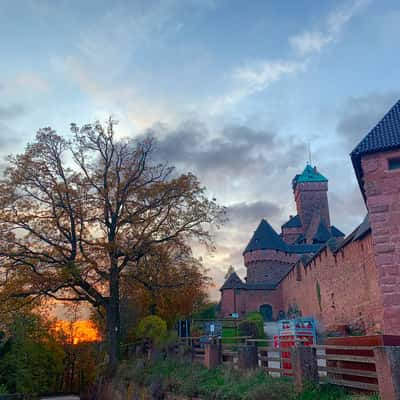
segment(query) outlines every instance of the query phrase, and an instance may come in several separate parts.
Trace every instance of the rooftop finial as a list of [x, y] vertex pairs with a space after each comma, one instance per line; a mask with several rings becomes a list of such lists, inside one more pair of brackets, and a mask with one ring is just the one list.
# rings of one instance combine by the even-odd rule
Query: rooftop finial
[[311, 146], [309, 141], [308, 143], [308, 159], [307, 163], [308, 165], [312, 165], [311, 149]]

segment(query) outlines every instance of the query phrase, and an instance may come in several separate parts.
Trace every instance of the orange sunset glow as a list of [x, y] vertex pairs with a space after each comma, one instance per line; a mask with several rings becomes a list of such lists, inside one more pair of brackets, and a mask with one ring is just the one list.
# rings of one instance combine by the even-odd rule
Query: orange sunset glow
[[58, 320], [55, 324], [55, 328], [56, 332], [62, 333], [65, 337], [68, 343], [76, 344], [101, 341], [101, 336], [97, 327], [92, 321], [88, 320], [78, 320], [74, 322], [69, 321], [65, 320]]

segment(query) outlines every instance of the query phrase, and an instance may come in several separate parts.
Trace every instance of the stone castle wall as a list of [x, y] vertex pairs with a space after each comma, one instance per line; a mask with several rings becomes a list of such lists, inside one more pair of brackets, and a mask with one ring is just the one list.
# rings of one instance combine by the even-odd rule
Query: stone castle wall
[[379, 283], [383, 306], [383, 330], [385, 334], [398, 334], [400, 330], [400, 168], [389, 169], [389, 160], [395, 160], [400, 161], [400, 151], [393, 151], [368, 155], [362, 157], [363, 182], [369, 213], [369, 218], [373, 234], [374, 251], [378, 274], [377, 279]]
[[[361, 156], [362, 173], [358, 171], [360, 181], [369, 213], [370, 232], [360, 239], [351, 241], [334, 254], [326, 248], [318, 254], [305, 267], [300, 261], [282, 281], [276, 290], [224, 290], [221, 302], [222, 315], [226, 316], [233, 311], [233, 304], [236, 304], [236, 312], [242, 314], [252, 311], [258, 311], [261, 304], [270, 304], [273, 308], [273, 317], [276, 318], [280, 310], [287, 312], [290, 308], [300, 310], [303, 316], [314, 317], [320, 324], [321, 330], [329, 331], [345, 325], [368, 334], [399, 334], [400, 330], [400, 151], [386, 151]], [[298, 255], [272, 250], [257, 250], [244, 254], [245, 265], [250, 270], [250, 277], [253, 282], [260, 281], [270, 272], [263, 262], [267, 260], [294, 263], [299, 259]], [[299, 184], [295, 191], [296, 201], [299, 213], [304, 207], [312, 214], [316, 209], [324, 215], [329, 204], [325, 200], [325, 185], [314, 191], [305, 184]], [[261, 267], [258, 272], [257, 266]]]
[[225, 290], [221, 300], [221, 313], [224, 318], [233, 312], [237, 312], [241, 315], [251, 311], [258, 311], [261, 304], [271, 304], [273, 311], [273, 317], [277, 318], [280, 311], [286, 312], [291, 308], [300, 310], [303, 316], [314, 317], [318, 322], [320, 331], [334, 330], [345, 325], [368, 334], [375, 334], [383, 331], [382, 320], [383, 311], [381, 299], [381, 294], [376, 266], [372, 234], [368, 233], [364, 238], [349, 243], [335, 254], [326, 248], [305, 267], [301, 262], [286, 276], [276, 290], [267, 291], [263, 290]]
[[281, 310], [283, 310], [282, 291], [281, 287], [276, 288], [278, 289], [268, 291], [264, 290], [254, 290], [232, 289], [224, 290], [221, 300], [221, 317], [229, 317], [233, 312], [237, 312], [241, 316], [242, 316], [251, 311], [259, 311], [260, 305], [265, 304], [271, 305], [274, 318], [276, 318]]
[[296, 305], [301, 311], [303, 316], [313, 316], [320, 324], [321, 330], [331, 330], [343, 325], [349, 325], [356, 329], [365, 330], [369, 335], [382, 331], [382, 308], [372, 241], [372, 235], [368, 234], [363, 239], [351, 242], [335, 254], [326, 249], [318, 255], [305, 267], [301, 264], [295, 267], [283, 281], [282, 285], [283, 308], [287, 311], [290, 305]]
[[287, 253], [277, 250], [273, 250], [267, 249], [269, 250], [255, 250], [244, 254], [244, 263], [246, 267], [251, 263], [260, 261], [263, 262], [268, 260], [292, 263], [296, 262], [300, 256], [296, 254], [292, 253]]

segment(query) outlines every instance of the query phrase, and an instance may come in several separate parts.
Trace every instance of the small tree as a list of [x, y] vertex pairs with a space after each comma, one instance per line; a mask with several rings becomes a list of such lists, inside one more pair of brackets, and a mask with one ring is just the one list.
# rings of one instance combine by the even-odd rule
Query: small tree
[[206, 197], [205, 190], [193, 174], [177, 175], [173, 168], [165, 164], [157, 164], [152, 161], [154, 146], [151, 137], [141, 141], [117, 140], [114, 133], [115, 123], [110, 118], [105, 126], [97, 122], [80, 128], [73, 124], [71, 139], [64, 138], [50, 128], [40, 129], [33, 143], [29, 144], [23, 154], [10, 158], [4, 177], [0, 182], [0, 267], [1, 301], [16, 297], [32, 301], [37, 298], [48, 297], [63, 301], [88, 302], [105, 317], [110, 366], [115, 366], [118, 358], [120, 327], [120, 289], [128, 269], [134, 269], [146, 255], [167, 242], [184, 243], [191, 239], [198, 239], [209, 246], [212, 241], [207, 226], [220, 223], [225, 210]]

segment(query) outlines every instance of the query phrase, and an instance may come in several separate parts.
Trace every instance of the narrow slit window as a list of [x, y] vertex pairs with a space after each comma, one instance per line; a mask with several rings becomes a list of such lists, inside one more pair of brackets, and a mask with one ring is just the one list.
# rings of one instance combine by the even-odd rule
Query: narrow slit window
[[388, 162], [389, 170], [391, 170], [400, 169], [400, 157], [398, 158], [389, 159]]

